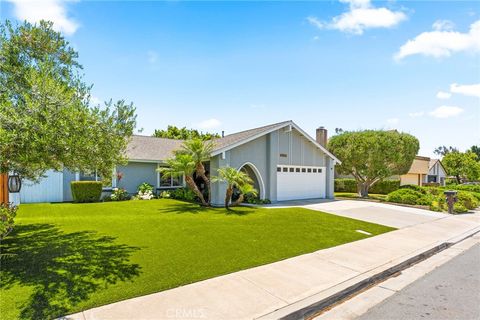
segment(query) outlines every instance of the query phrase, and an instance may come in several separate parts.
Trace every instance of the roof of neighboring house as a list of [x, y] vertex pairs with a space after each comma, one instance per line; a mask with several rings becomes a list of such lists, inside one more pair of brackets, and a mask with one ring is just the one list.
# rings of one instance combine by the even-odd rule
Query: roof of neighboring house
[[442, 163], [440, 159], [430, 159], [429, 164], [429, 169], [430, 169], [438, 162], [440, 164], [446, 174], [446, 170]]
[[178, 140], [148, 136], [134, 135], [133, 134], [132, 138], [127, 147], [126, 154], [127, 158], [131, 160], [152, 161], [162, 161], [167, 159], [173, 156], [174, 151], [179, 149], [184, 141], [182, 140]]
[[[180, 149], [184, 140], [177, 140], [147, 136], [134, 135], [127, 148], [126, 154], [128, 159], [132, 160], [149, 161], [163, 161], [173, 156], [175, 150]], [[337, 158], [307, 134], [291, 120], [290, 120], [243, 131], [231, 134], [224, 137], [213, 140], [214, 148], [212, 156], [217, 155], [269, 133], [287, 126], [291, 126], [300, 132], [303, 136], [309, 140], [338, 163], [341, 163]]]
[[430, 158], [428, 157], [416, 156], [412, 163], [412, 164], [408, 172], [408, 173], [412, 174], [428, 174], [430, 166], [429, 167]]

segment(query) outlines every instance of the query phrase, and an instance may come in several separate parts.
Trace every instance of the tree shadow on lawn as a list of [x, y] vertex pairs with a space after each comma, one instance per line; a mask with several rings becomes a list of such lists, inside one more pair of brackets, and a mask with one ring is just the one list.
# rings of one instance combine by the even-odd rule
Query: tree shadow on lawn
[[2, 242], [1, 249], [3, 257], [1, 263], [1, 289], [8, 289], [15, 285], [33, 286], [33, 293], [21, 307], [20, 319], [46, 319], [58, 317], [66, 314], [75, 306], [88, 299], [90, 295], [98, 290], [121, 281], [131, 280], [140, 274], [140, 266], [129, 262], [129, 256], [140, 248], [114, 243], [115, 238], [107, 236], [97, 236], [95, 232], [87, 231], [65, 233], [54, 225], [48, 224], [17, 225], [13, 234]]
[[194, 203], [185, 202], [180, 204], [171, 205], [159, 208], [157, 209], [162, 213], [188, 214], [197, 214], [205, 212], [212, 212], [216, 214], [235, 215], [245, 215], [256, 212], [256, 208], [244, 206], [229, 207], [229, 209], [225, 209], [224, 207], [204, 207], [198, 204]]

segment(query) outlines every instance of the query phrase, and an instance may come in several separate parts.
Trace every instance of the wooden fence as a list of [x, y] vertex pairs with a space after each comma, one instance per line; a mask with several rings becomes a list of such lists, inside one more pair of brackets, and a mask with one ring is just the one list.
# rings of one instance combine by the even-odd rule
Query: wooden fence
[[0, 174], [0, 203], [8, 203], [9, 201], [8, 182], [8, 174]]

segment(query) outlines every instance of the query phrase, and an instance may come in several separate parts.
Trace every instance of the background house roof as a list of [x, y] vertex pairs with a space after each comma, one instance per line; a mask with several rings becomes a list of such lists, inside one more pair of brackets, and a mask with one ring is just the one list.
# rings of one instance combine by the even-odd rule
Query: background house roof
[[426, 157], [418, 156], [417, 155], [412, 163], [412, 164], [408, 173], [412, 174], [428, 174], [429, 168], [430, 158]]

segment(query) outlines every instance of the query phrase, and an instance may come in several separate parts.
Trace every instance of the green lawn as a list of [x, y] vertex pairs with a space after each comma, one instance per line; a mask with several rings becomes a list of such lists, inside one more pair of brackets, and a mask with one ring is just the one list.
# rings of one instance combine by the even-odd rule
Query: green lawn
[[1, 262], [0, 309], [2, 319], [42, 319], [54, 317], [121, 300], [164, 290], [220, 275], [368, 237], [354, 230], [361, 229], [377, 235], [394, 229], [387, 227], [300, 208], [270, 209], [241, 207], [229, 212], [221, 208], [200, 208], [195, 205], [177, 201], [163, 200], [117, 202], [86, 204], [22, 204], [18, 212], [16, 229], [1, 245], [3, 257]]
[[[341, 198], [360, 199], [364, 199], [366, 198], [362, 198], [356, 193], [339, 192], [335, 192], [335, 197]], [[370, 192], [368, 196], [366, 199], [382, 201], [385, 201], [387, 197], [387, 195], [381, 194], [370, 194]]]

